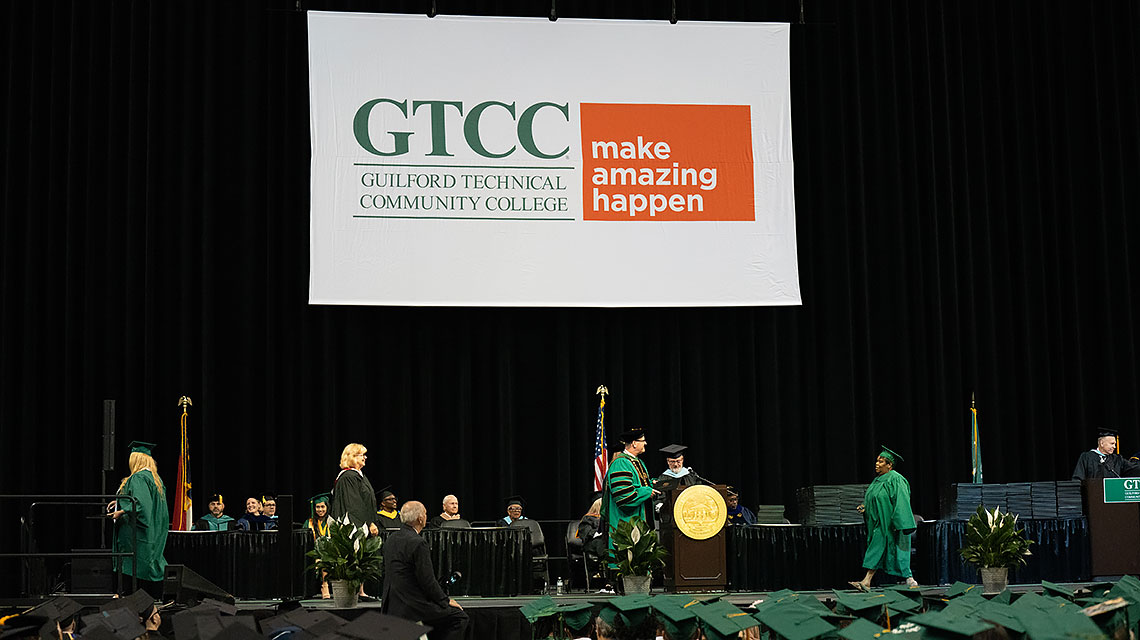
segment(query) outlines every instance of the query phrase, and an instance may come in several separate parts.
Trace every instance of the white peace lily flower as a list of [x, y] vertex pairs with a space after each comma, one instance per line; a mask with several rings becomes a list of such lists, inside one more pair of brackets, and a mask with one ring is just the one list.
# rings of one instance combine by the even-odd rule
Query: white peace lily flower
[[360, 550], [360, 538], [356, 538], [354, 541], [354, 552], [359, 552]]
[[631, 562], [631, 564], [633, 560], [633, 556], [632, 549], [631, 549], [627, 551], [629, 562]]
[[987, 520], [987, 524], [991, 530], [994, 526], [994, 519], [996, 515], [997, 508], [995, 506], [994, 514], [987, 510], [983, 510], [986, 514]]
[[350, 524], [350, 520], [347, 514], [346, 512], [342, 520], [342, 524], [346, 526]]
[[641, 534], [640, 530], [637, 526], [633, 526], [631, 530], [631, 540], [634, 544], [638, 543], [641, 538]]

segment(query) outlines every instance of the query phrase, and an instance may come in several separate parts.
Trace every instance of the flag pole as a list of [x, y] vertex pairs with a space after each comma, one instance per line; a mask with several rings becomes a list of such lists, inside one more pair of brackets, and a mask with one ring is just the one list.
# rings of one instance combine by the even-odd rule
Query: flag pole
[[189, 511], [191, 504], [189, 493], [191, 486], [189, 463], [188, 428], [188, 407], [193, 405], [191, 399], [183, 394], [179, 399], [177, 404], [183, 409], [180, 419], [180, 452], [178, 464], [176, 484], [177, 490], [177, 505], [172, 524], [172, 529], [182, 531], [189, 530]]
[[971, 415], [972, 472], [972, 477], [971, 482], [974, 484], [984, 484], [983, 471], [980, 448], [980, 442], [977, 421], [976, 396], [974, 390], [971, 393], [971, 403], [970, 407]]

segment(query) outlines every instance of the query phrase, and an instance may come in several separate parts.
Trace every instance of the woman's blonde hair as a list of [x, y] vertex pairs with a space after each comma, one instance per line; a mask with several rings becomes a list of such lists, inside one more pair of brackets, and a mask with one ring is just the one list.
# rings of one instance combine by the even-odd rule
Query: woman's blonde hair
[[130, 454], [129, 461], [129, 466], [130, 474], [122, 480], [117, 492], [121, 492], [127, 483], [130, 477], [142, 470], [146, 469], [150, 471], [160, 494], [165, 495], [164, 486], [158, 473], [155, 461], [151, 456], [136, 450]]
[[599, 497], [599, 499], [595, 500], [589, 509], [586, 515], [600, 515], [601, 505], [602, 501]]
[[356, 443], [350, 443], [344, 447], [340, 459], [340, 468], [355, 468], [354, 460], [355, 456], [368, 452], [367, 449], [364, 445]]

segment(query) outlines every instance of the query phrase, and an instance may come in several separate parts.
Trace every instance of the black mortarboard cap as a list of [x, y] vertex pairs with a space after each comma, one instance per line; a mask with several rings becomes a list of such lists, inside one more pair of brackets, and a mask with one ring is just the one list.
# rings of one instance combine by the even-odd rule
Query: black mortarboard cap
[[392, 485], [387, 485], [379, 490], [377, 493], [378, 499], [380, 501], [384, 500], [387, 496], [394, 496], [396, 495], [392, 489]]
[[118, 640], [134, 640], [145, 632], [145, 628], [136, 613], [124, 608], [119, 608], [112, 610], [88, 615], [81, 618], [85, 625], [81, 634], [84, 638], [100, 637], [105, 638], [114, 638]]
[[260, 627], [264, 635], [272, 637], [278, 631], [283, 629], [294, 628], [302, 630], [313, 637], [320, 637], [334, 632], [346, 624], [345, 620], [329, 612], [320, 610], [307, 610], [301, 609], [261, 620]]
[[517, 495], [513, 495], [506, 498], [505, 502], [508, 507], [514, 504], [517, 504], [525, 508], [525, 501], [521, 496]]
[[3, 618], [3, 623], [0, 627], [0, 637], [6, 640], [20, 638], [35, 638], [40, 636], [40, 630], [45, 626], [51, 624], [54, 630], [54, 624], [46, 617], [42, 615], [34, 615], [30, 613], [26, 613]]
[[261, 495], [260, 499], [263, 504], [268, 501], [272, 501], [276, 502], [276, 494], [273, 492], [265, 492]]
[[157, 445], [153, 443], [138, 441], [132, 441], [128, 446], [129, 452], [138, 452], [143, 453], [149, 456], [153, 455], [152, 451]]
[[643, 427], [628, 427], [619, 434], [619, 439], [622, 443], [627, 445], [632, 442], [641, 438], [645, 435], [645, 431]]
[[739, 497], [739, 492], [737, 488], [733, 486], [729, 485], [730, 486], [726, 486], [726, 491], [727, 495], [735, 497]]
[[662, 447], [659, 451], [665, 454], [668, 459], [672, 459], [680, 457], [688, 447], [684, 445], [676, 444], [671, 444], [665, 447]]
[[432, 627], [415, 623], [401, 618], [372, 611], [367, 611], [354, 620], [335, 630], [335, 635], [342, 638], [350, 638], [362, 640], [371, 640], [375, 638], [383, 638], [387, 640], [414, 640], [431, 631]]
[[[256, 622], [252, 617], [246, 616], [226, 617], [202, 616], [198, 618], [200, 640], [266, 640], [255, 629]], [[216, 622], [220, 627], [214, 632]]]
[[1119, 430], [1111, 427], [1098, 427], [1096, 430], [1097, 437], [1108, 437], [1106, 436], [1119, 437]]
[[27, 612], [27, 614], [43, 616], [51, 620], [60, 621], [64, 621], [74, 616], [82, 611], [83, 607], [75, 601], [65, 596], [59, 596], [35, 607]]
[[100, 612], [107, 612], [119, 609], [126, 609], [134, 613], [140, 618], [144, 619], [150, 616], [155, 605], [155, 601], [152, 595], [144, 590], [140, 589], [135, 592], [127, 596], [111, 599], [100, 605]]
[[901, 455], [885, 446], [880, 446], [881, 452], [879, 455], [891, 462], [892, 466], [905, 461]]
[[224, 503], [224, 498], [222, 494], [216, 493], [208, 496], [207, 503], [212, 502], [217, 502]]

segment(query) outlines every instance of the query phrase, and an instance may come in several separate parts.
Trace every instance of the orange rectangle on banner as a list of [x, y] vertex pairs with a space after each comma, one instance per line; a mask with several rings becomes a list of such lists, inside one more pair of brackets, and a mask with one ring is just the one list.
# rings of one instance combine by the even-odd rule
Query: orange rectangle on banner
[[676, 221], [707, 222], [756, 220], [750, 107], [746, 105], [608, 104], [582, 103], [580, 114], [582, 140], [584, 220], [625, 221]]

